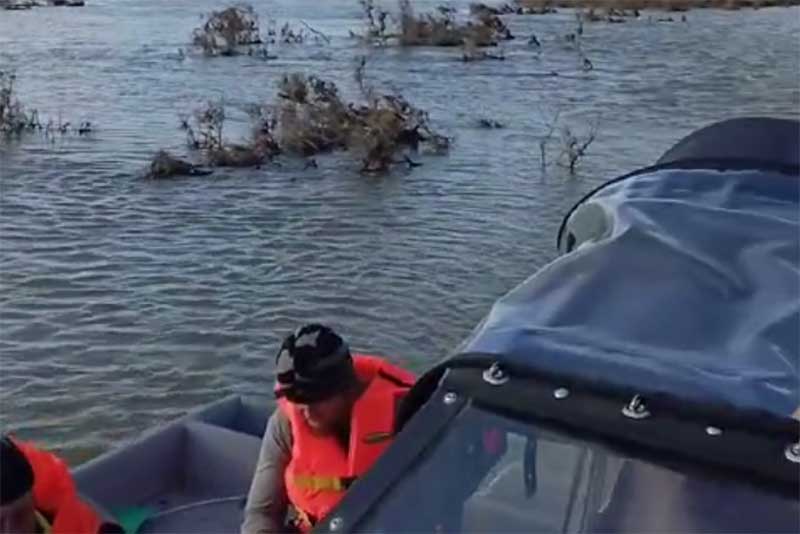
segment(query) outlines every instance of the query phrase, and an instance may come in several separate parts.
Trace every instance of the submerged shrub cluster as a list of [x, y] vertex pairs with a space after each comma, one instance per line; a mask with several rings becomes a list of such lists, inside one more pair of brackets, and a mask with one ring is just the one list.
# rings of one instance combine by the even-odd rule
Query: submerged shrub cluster
[[265, 48], [254, 48], [263, 44], [260, 34], [259, 19], [252, 6], [245, 4], [239, 4], [217, 11], [212, 12], [202, 26], [194, 30], [192, 37], [192, 44], [206, 55], [213, 56], [231, 56], [246, 53], [253, 55], [254, 51], [265, 52]]
[[65, 122], [59, 117], [56, 122], [52, 118], [43, 123], [37, 109], [28, 109], [18, 98], [16, 92], [16, 84], [17, 78], [14, 73], [0, 70], [0, 139], [20, 136], [27, 133], [39, 132], [49, 139], [54, 140], [56, 135], [75, 134], [81, 136], [91, 134], [94, 126], [88, 121], [82, 121], [76, 125], [70, 122]]
[[[181, 125], [186, 132], [190, 147], [200, 152], [204, 164], [210, 166], [258, 166], [281, 154], [304, 157], [335, 151], [347, 152], [360, 162], [360, 171], [364, 173], [379, 173], [388, 171], [395, 164], [419, 165], [411, 159], [412, 154], [424, 147], [437, 154], [447, 151], [451, 140], [433, 130], [428, 114], [415, 106], [401, 95], [393, 93], [379, 93], [365, 81], [365, 59], [361, 58], [356, 65], [354, 77], [362, 97], [356, 101], [346, 102], [335, 83], [315, 76], [296, 73], [286, 74], [279, 81], [277, 94], [272, 102], [251, 107], [250, 114], [253, 120], [252, 134], [245, 143], [235, 144], [227, 142], [223, 133], [226, 118], [224, 101], [209, 102], [189, 116], [182, 118]], [[162, 169], [165, 156], [159, 152], [151, 168]], [[187, 174], [188, 166], [172, 165], [177, 174]], [[152, 173], [160, 176], [166, 173]]]
[[417, 14], [409, 0], [399, 0], [397, 13], [391, 13], [376, 6], [372, 0], [361, 0], [362, 7], [367, 28], [363, 38], [369, 42], [407, 46], [459, 47], [468, 42], [479, 47], [495, 46], [501, 41], [513, 39], [513, 35], [495, 10], [472, 10], [470, 20], [459, 20], [454, 9], [447, 6], [440, 6], [435, 12]]
[[39, 122], [38, 117], [38, 113], [35, 111], [28, 112], [16, 96], [15, 89], [16, 75], [5, 71], [0, 71], [0, 133], [7, 135], [16, 134], [20, 134], [29, 130], [35, 130]]

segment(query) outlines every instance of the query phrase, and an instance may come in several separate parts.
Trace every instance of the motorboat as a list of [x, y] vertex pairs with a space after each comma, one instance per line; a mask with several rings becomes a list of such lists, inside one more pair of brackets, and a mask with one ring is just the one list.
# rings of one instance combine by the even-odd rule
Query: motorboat
[[[559, 257], [498, 300], [471, 336], [419, 379], [404, 401], [394, 443], [366, 475], [357, 480], [334, 511], [317, 523], [314, 532], [615, 532], [797, 532], [800, 503], [800, 122], [779, 119], [745, 118], [715, 123], [682, 139], [651, 166], [610, 181], [585, 196], [566, 215], [557, 237]], [[272, 400], [231, 397], [200, 409], [79, 467], [73, 472], [82, 494], [125, 523], [129, 532], [237, 532]]]

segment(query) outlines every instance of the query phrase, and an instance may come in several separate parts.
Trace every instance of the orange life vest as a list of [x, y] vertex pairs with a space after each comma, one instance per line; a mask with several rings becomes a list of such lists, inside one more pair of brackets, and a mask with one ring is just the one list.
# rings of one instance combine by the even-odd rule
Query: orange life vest
[[310, 530], [315, 521], [322, 518], [337, 505], [351, 483], [366, 472], [393, 441], [396, 409], [399, 399], [405, 395], [415, 380], [414, 375], [375, 356], [353, 355], [357, 377], [368, 386], [353, 406], [348, 451], [344, 450], [335, 436], [319, 436], [314, 434], [297, 406], [283, 399], [279, 400], [279, 407], [289, 418], [293, 439], [292, 456], [284, 475], [287, 492], [290, 501], [297, 511], [300, 519], [298, 526], [304, 531]]
[[101, 525], [101, 520], [91, 507], [81, 501], [77, 493], [73, 480], [65, 463], [53, 454], [39, 449], [31, 444], [14, 440], [15, 443], [31, 465], [34, 475], [33, 497], [36, 510], [50, 521], [50, 534], [97, 534]]

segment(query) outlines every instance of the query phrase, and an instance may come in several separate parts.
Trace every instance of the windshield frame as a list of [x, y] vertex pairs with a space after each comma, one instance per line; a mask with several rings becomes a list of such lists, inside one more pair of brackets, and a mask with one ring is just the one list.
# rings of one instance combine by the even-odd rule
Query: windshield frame
[[[511, 379], [501, 385], [491, 384], [480, 367], [441, 367], [436, 374], [426, 377], [425, 385], [433, 391], [420, 402], [421, 406], [401, 431], [393, 444], [369, 472], [355, 483], [332, 513], [315, 527], [314, 532], [337, 533], [356, 529], [421, 455], [437, 445], [456, 417], [470, 406], [508, 418], [522, 425], [533, 425], [545, 432], [556, 433], [621, 456], [646, 462], [688, 475], [728, 480], [755, 487], [759, 491], [797, 499], [800, 493], [796, 480], [797, 470], [787, 469], [783, 448], [776, 449], [782, 442], [769, 435], [757, 437], [739, 429], [725, 430], [723, 440], [706, 432], [708, 427], [693, 419], [680, 418], [680, 414], [662, 414], [645, 421], [621, 417], [622, 398], [599, 396], [596, 391], [562, 386], [568, 393], [569, 401], [554, 394], [556, 384], [546, 379], [511, 374]], [[777, 470], [785, 476], [772, 476]]]
[[442, 382], [441, 385], [402, 430], [392, 445], [381, 457], [366, 475], [356, 481], [350, 488], [345, 496], [326, 518], [318, 523], [312, 531], [316, 533], [349, 531], [363, 521], [375, 505], [380, 503], [393, 486], [395, 481], [402, 476], [427, 451], [435, 446], [452, 422], [469, 404], [470, 399], [453, 391]]
[[[734, 481], [795, 499], [800, 499], [800, 469], [787, 456], [787, 447], [798, 442], [800, 425], [792, 424], [791, 433], [783, 433], [765, 418], [760, 428], [752, 427], [753, 413], [742, 414], [732, 409], [726, 413], [712, 408], [702, 412], [696, 411], [694, 406], [667, 395], [653, 395], [646, 399], [650, 413], [647, 418], [635, 419], [623, 415], [624, 409], [636, 395], [636, 391], [609, 390], [601, 385], [537, 373], [528, 368], [524, 369], [495, 355], [471, 354], [472, 365], [450, 370], [446, 387], [469, 393], [474, 402], [488, 410], [582, 441], [601, 446], [619, 455], [642, 460], [687, 474]], [[485, 370], [497, 363], [510, 378], [500, 389], [484, 380]], [[558, 398], [554, 391], [564, 388], [570, 393], [567, 398]]]

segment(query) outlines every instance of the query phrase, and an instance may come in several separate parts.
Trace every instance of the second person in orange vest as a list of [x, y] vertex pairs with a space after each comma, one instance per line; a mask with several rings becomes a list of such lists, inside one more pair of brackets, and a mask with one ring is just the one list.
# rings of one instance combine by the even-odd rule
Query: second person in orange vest
[[377, 357], [351, 353], [346, 343], [330, 328], [315, 323], [303, 327], [285, 339], [277, 357], [275, 394], [278, 399], [278, 407], [269, 420], [246, 505], [241, 534], [261, 534], [297, 531], [306, 532], [336, 506], [352, 483], [369, 469], [394, 439], [395, 418], [399, 404], [415, 381], [412, 374]]
[[38, 448], [31, 444], [3, 436], [0, 440], [0, 534], [114, 534], [124, 532], [118, 524], [106, 521], [90, 506], [79, 498], [74, 482], [65, 463], [53, 454]]

